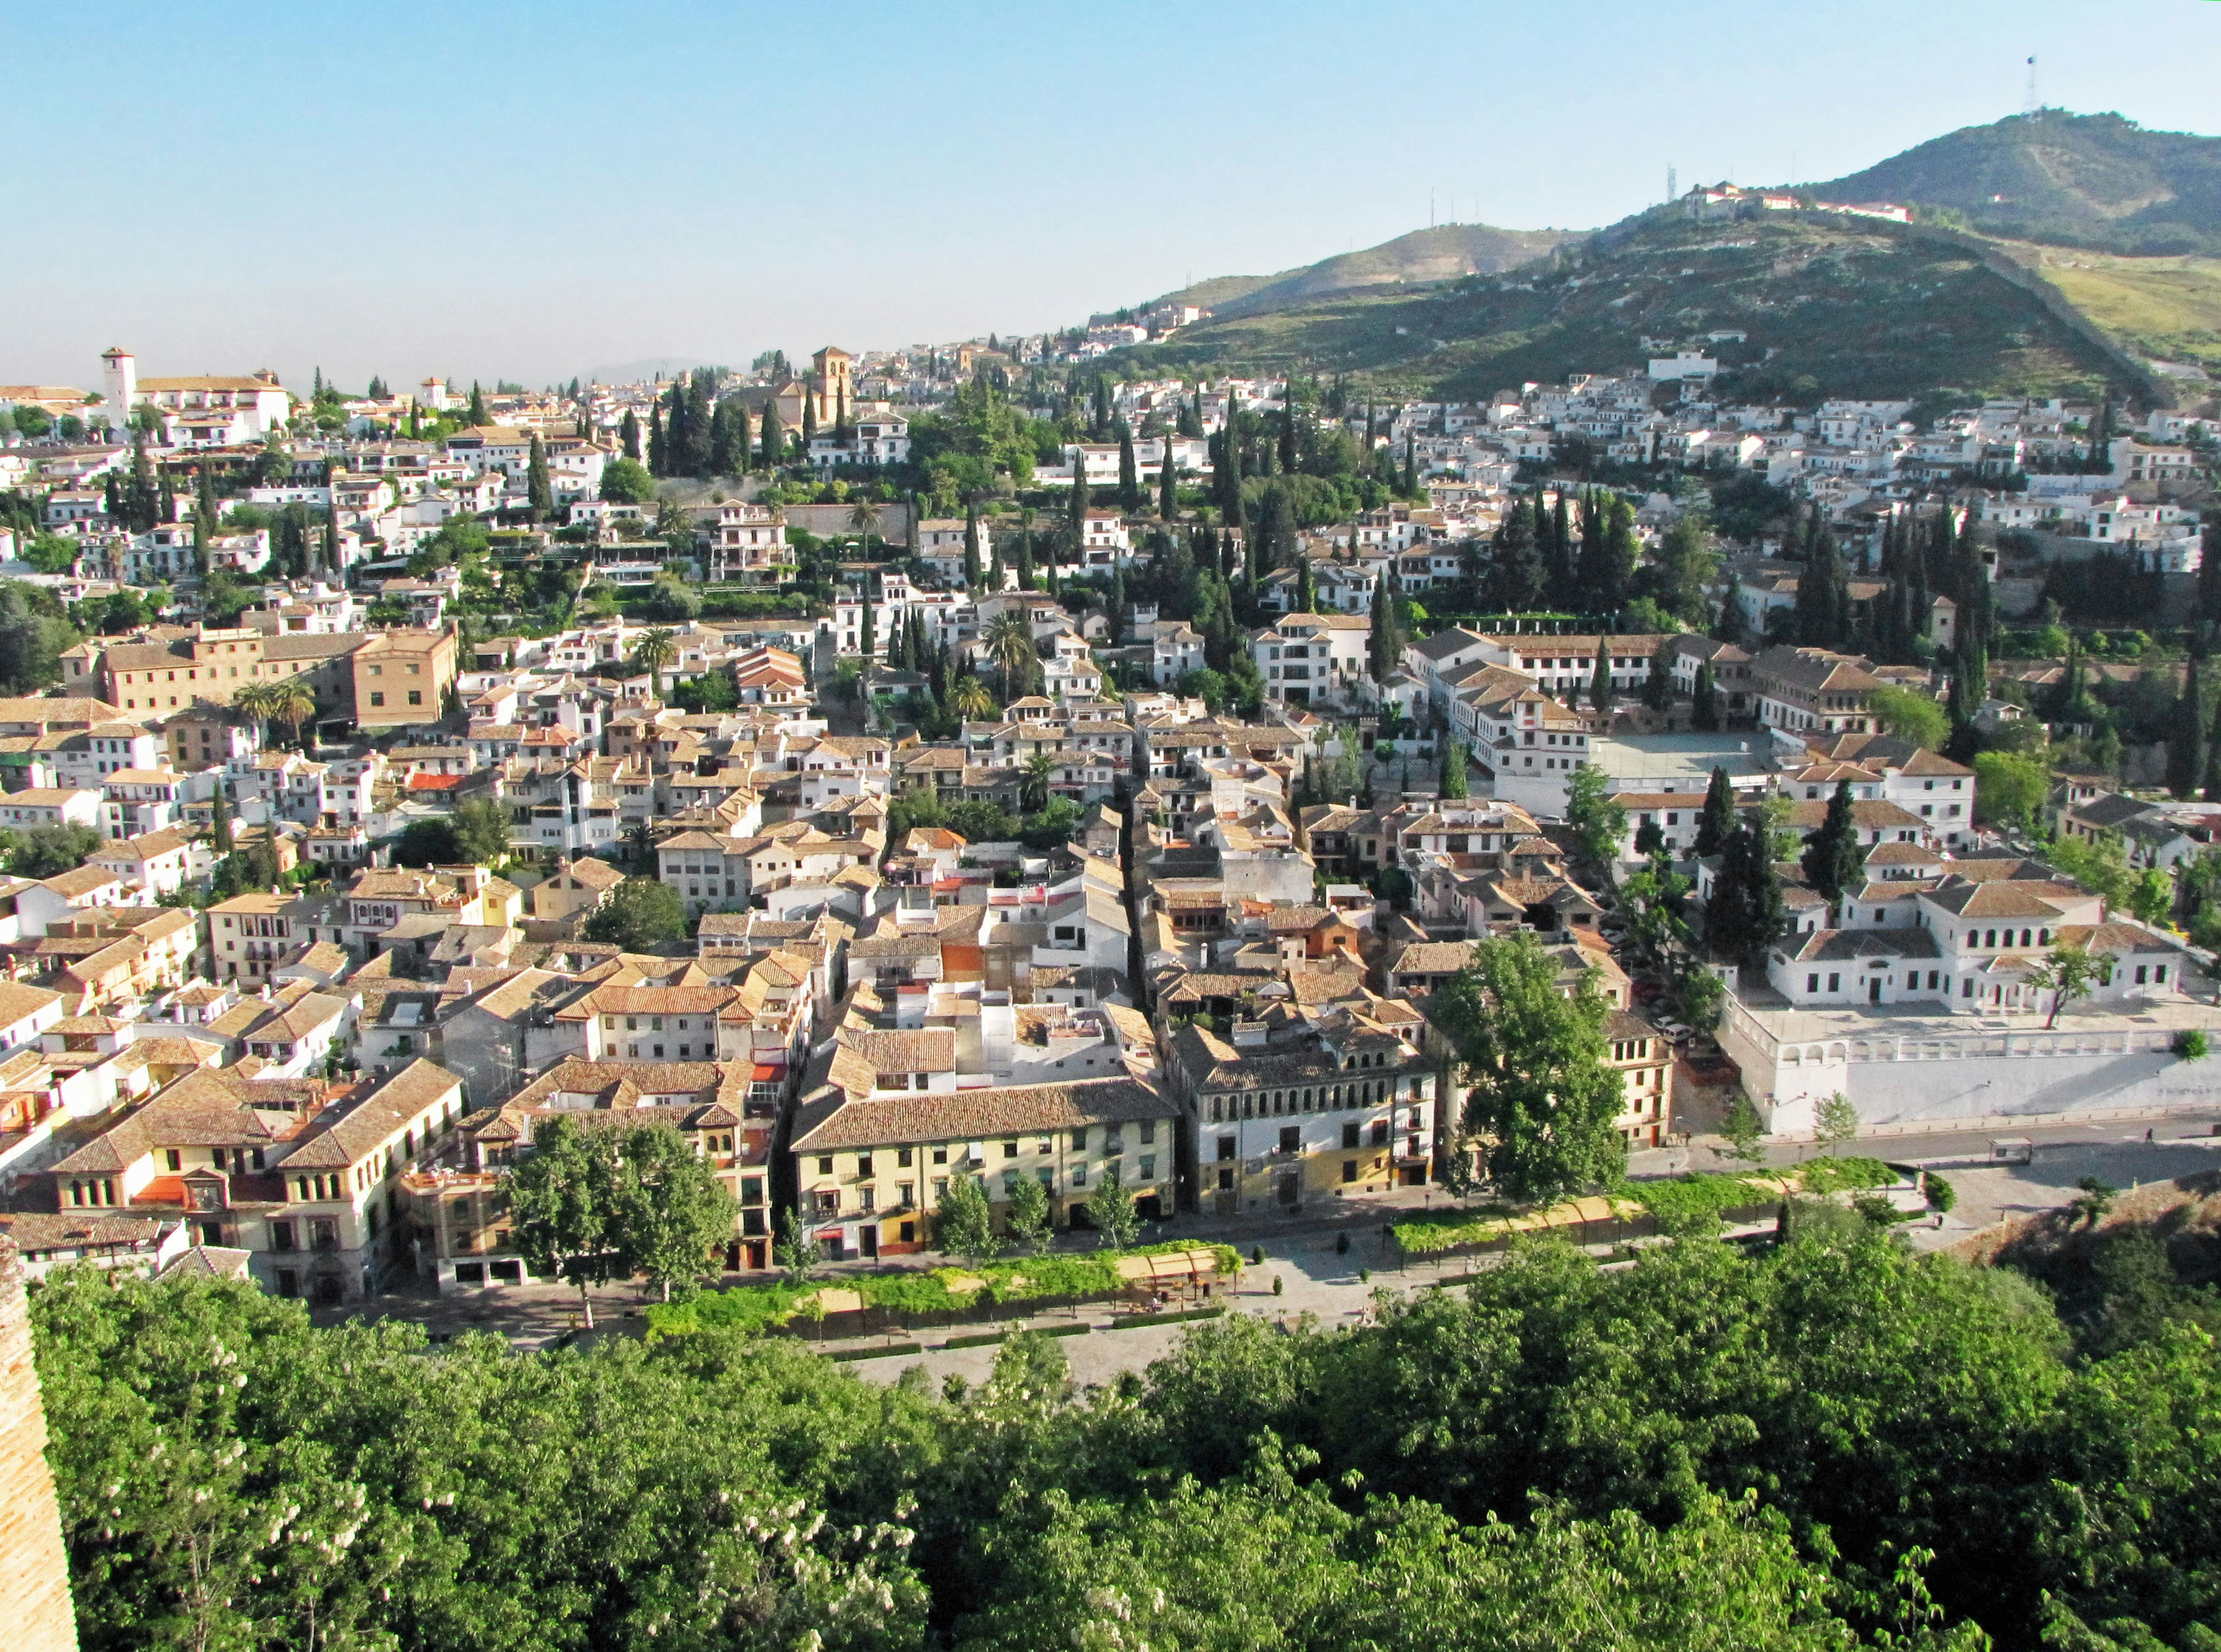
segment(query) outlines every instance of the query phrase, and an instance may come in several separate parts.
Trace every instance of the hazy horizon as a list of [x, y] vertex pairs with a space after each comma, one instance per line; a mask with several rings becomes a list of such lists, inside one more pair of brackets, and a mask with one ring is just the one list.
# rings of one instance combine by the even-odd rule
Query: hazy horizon
[[1661, 198], [1668, 163], [1689, 183], [1824, 180], [2022, 107], [2027, 55], [2039, 55], [2043, 103], [2186, 131], [2210, 123], [2221, 13], [2155, 3], [2136, 9], [2168, 30], [2163, 54], [2091, 53], [2092, 8], [2063, 3], [1766, 7], [1695, 3], [1658, 14], [1586, 3], [1542, 16], [1392, 1], [1359, 16], [1315, 3], [1280, 8], [1265, 29], [1242, 16], [1148, 5], [1060, 16], [1004, 5], [841, 12], [642, 6], [619, 20], [565, 3], [434, 18], [257, 10], [28, 12], [0, 22], [19, 97], [4, 188], [31, 254], [13, 260], [0, 380], [97, 385], [99, 351], [121, 342], [147, 375], [274, 369], [296, 386], [310, 378], [555, 382], [601, 367], [666, 359], [744, 365], [763, 349], [873, 348], [1058, 327], [1212, 276], [1274, 273], [1453, 218], [1517, 228], [1601, 226]]

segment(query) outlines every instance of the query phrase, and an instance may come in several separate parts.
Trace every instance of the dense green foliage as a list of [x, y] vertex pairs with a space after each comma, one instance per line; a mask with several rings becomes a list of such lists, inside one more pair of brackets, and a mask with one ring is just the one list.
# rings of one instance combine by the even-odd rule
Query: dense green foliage
[[525, 1358], [483, 1336], [434, 1349], [401, 1325], [311, 1330], [301, 1309], [231, 1284], [117, 1282], [87, 1271], [51, 1280], [34, 1304], [55, 1462], [87, 1648], [996, 1647], [1779, 1649], [2036, 1647], [2207, 1652], [2221, 1607], [2211, 1492], [2221, 1464], [2221, 1355], [2179, 1303], [2162, 1300], [2118, 1345], [2074, 1347], [2043, 1294], [2014, 1273], [1917, 1257], [1855, 1223], [1755, 1256], [1702, 1239], [1657, 1249], [1611, 1272], [1555, 1246], [1522, 1251], [1466, 1288], [1381, 1305], [1377, 1326], [1333, 1332], [1231, 1315], [1198, 1330], [1143, 1376], [1075, 1395], [1054, 1342], [1013, 1337], [981, 1386], [868, 1387], [791, 1342], [726, 1330]]
[[676, 891], [652, 877], [628, 877], [586, 920], [583, 929], [585, 938], [596, 942], [616, 945], [627, 951], [647, 952], [683, 937], [687, 931], [685, 907]]

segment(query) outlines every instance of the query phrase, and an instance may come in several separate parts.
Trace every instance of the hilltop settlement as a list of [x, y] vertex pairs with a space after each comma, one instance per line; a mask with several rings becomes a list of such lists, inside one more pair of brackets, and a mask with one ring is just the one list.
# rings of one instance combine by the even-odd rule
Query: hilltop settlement
[[[1114, 355], [1203, 319], [1177, 304], [1060, 333], [610, 384], [287, 389], [272, 373], [160, 378], [118, 347], [96, 363], [97, 387], [0, 386], [0, 1223], [35, 1270], [73, 1260], [248, 1276], [272, 1295], [351, 1304], [414, 1281], [447, 1293], [500, 1291], [566, 1267], [559, 1245], [515, 1217], [509, 1189], [543, 1143], [661, 1126], [723, 1190], [719, 1230], [679, 1274], [926, 1252], [956, 1208], [1006, 1229], [1327, 1218], [1417, 1189], [1533, 1200], [1606, 1188], [1695, 1138], [1831, 1140], [2213, 1103], [2221, 773], [2204, 641], [2221, 607], [2210, 523], [2212, 410], [2098, 397], [1955, 405], [1740, 398], [1736, 333], [1644, 339], [1641, 360], [1467, 403], [1392, 401], [1333, 379], [1145, 379]], [[1767, 210], [1711, 191], [1692, 213]]]

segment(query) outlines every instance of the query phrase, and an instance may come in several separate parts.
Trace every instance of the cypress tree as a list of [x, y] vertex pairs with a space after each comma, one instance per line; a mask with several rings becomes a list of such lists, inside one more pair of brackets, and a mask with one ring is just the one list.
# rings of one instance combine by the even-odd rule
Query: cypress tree
[[1653, 710], [1663, 711], [1670, 709], [1673, 697], [1667, 645], [1661, 643], [1652, 655], [1642, 693], [1643, 704]]
[[1316, 612], [1316, 594], [1310, 558], [1299, 554], [1297, 560], [1296, 611], [1308, 614]]
[[1811, 885], [1838, 911], [1847, 893], [1862, 887], [1864, 854], [1858, 843], [1849, 780], [1840, 780], [1829, 803], [1822, 825], [1806, 838], [1801, 864]]
[[2198, 608], [2200, 618], [2211, 623], [2221, 623], [2221, 516], [2209, 515], [2202, 526], [2202, 560], [2197, 584]]
[[1392, 567], [1384, 572], [1373, 591], [1367, 662], [1374, 682], [1382, 683], [1398, 667], [1404, 642], [1398, 601], [1397, 577]]
[[818, 423], [816, 410], [817, 394], [806, 387], [803, 398], [803, 416], [802, 438], [805, 450], [817, 432]]
[[1298, 470], [1298, 446], [1297, 437], [1297, 410], [1295, 404], [1295, 385], [1292, 378], [1284, 389], [1284, 404], [1279, 428], [1279, 467], [1284, 473], [1293, 473]]
[[324, 568], [336, 579], [341, 573], [339, 541], [335, 512], [328, 509], [323, 518], [322, 531], [322, 559]]
[[1168, 429], [1161, 432], [1161, 452], [1159, 482], [1159, 514], [1161, 521], [1168, 527], [1177, 519], [1176, 467], [1174, 459], [1174, 433]]
[[967, 590], [974, 593], [979, 590], [982, 573], [979, 519], [976, 504], [967, 504], [964, 546], [964, 570]]
[[722, 399], [716, 404], [710, 419], [708, 469], [711, 476], [736, 477], [746, 472], [746, 443], [744, 418], [736, 425], [737, 404], [729, 399]]
[[1416, 460], [1415, 431], [1407, 430], [1406, 444], [1402, 481], [1402, 491], [1408, 496], [1416, 496], [1417, 490]]
[[1090, 491], [1085, 480], [1085, 456], [1084, 449], [1075, 448], [1073, 460], [1073, 484], [1068, 500], [1067, 530], [1072, 549], [1075, 557], [1080, 556], [1079, 548], [1084, 541], [1085, 518], [1091, 502]]
[[2167, 780], [2170, 790], [2179, 798], [2188, 798], [2200, 779], [2209, 732], [2202, 681], [2205, 648], [2202, 637], [2193, 631], [2182, 691], [2175, 704], [2168, 737]]
[[875, 618], [869, 591], [870, 574], [867, 573], [860, 592], [861, 607], [860, 629], [860, 651], [867, 666], [876, 656]]
[[1692, 696], [1692, 728], [1700, 731], [1717, 731], [1720, 726], [1717, 683], [1711, 660], [1701, 661], [1695, 675]]
[[1035, 589], [1035, 575], [1033, 551], [1033, 536], [1029, 525], [1021, 529], [1017, 562], [1017, 582], [1020, 590], [1030, 591]]
[[1700, 859], [1720, 853], [1739, 828], [1739, 817], [1731, 781], [1724, 767], [1714, 767], [1700, 817], [1694, 849]]
[[230, 815], [223, 783], [219, 777], [212, 801], [211, 823], [211, 846], [215, 853], [220, 855], [228, 855], [235, 848]]
[[1286, 483], [1277, 479], [1268, 485], [1261, 502], [1258, 535], [1260, 566], [1266, 571], [1290, 566], [1298, 559], [1300, 541], [1292, 494]]
[[212, 470], [203, 465], [195, 468], [196, 512], [214, 520], [219, 515]]
[[1143, 505], [1131, 429], [1121, 416], [1116, 422], [1119, 468], [1118, 493], [1121, 510], [1128, 515], [1137, 515]]
[[543, 516], [553, 510], [552, 482], [549, 475], [544, 444], [540, 433], [536, 430], [531, 435], [528, 463], [528, 501], [535, 516]]
[[487, 421], [486, 407], [481, 389], [477, 381], [473, 381], [468, 404], [467, 416], [469, 424], [474, 428], [485, 426]]
[[761, 446], [766, 469], [776, 469], [784, 459], [787, 444], [781, 418], [775, 400], [766, 400], [760, 424]]
[[2203, 800], [2209, 803], [2221, 803], [2221, 742], [2218, 742], [2208, 749], [2205, 777]]
[[1612, 703], [1612, 688], [1611, 648], [1611, 638], [1607, 635], [1600, 638], [1591, 680], [1589, 696], [1592, 708], [1600, 712], [1609, 712]]
[[1552, 585], [1550, 603], [1553, 607], [1570, 612], [1578, 610], [1580, 601], [1574, 561], [1574, 549], [1566, 491], [1561, 487], [1551, 516], [1551, 541], [1548, 562]]
[[1514, 499], [1510, 510], [1500, 523], [1494, 539], [1485, 586], [1489, 606], [1507, 613], [1519, 613], [1534, 608], [1537, 585], [1534, 535], [1528, 500], [1523, 494]]
[[641, 435], [639, 422], [634, 411], [629, 407], [623, 413], [620, 428], [621, 449], [623, 457], [636, 462], [641, 459]]
[[651, 474], [659, 478], [668, 474], [667, 443], [663, 424], [661, 408], [660, 404], [652, 408], [650, 428], [648, 446], [648, 466]]

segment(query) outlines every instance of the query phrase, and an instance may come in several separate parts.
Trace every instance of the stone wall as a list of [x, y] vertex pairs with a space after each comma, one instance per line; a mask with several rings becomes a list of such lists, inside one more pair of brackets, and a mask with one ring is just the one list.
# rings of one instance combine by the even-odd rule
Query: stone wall
[[0, 1640], [13, 1652], [73, 1652], [78, 1643], [56, 1495], [45, 1453], [47, 1433], [31, 1338], [20, 1257], [12, 1242], [0, 1236]]

